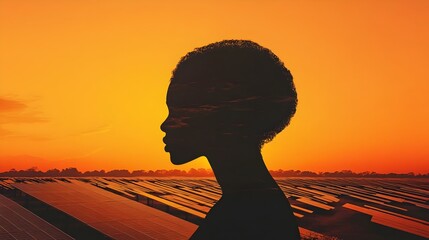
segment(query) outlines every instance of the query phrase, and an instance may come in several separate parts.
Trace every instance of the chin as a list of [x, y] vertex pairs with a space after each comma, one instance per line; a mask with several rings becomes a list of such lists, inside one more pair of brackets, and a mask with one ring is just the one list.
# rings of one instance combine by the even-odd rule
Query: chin
[[181, 165], [189, 162], [201, 156], [199, 155], [195, 155], [179, 153], [170, 152], [170, 161], [175, 165]]

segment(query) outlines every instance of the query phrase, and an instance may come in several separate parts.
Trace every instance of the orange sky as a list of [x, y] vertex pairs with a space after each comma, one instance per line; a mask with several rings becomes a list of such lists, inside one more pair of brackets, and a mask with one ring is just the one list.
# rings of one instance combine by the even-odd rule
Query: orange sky
[[194, 1], [78, 0], [74, 1], [58, 0], [18, 1], [0, 0], [0, 171], [29, 168], [35, 166], [42, 170], [53, 168], [76, 167], [81, 170], [125, 168], [130, 169], [188, 169], [192, 167], [210, 167], [204, 157], [180, 167], [170, 164], [168, 154], [163, 151], [162, 133], [158, 127], [167, 115], [165, 96], [171, 72], [181, 57], [194, 48], [225, 39], [250, 39], [270, 49], [283, 60], [294, 76], [299, 98], [298, 110], [289, 127], [263, 148], [264, 159], [270, 169], [287, 169], [319, 171], [332, 171], [346, 169], [358, 171], [429, 173], [429, 75], [428, 71], [429, 41], [429, 14], [429, 1], [421, 0], [349, 1], [335, 0], [321, 1]]

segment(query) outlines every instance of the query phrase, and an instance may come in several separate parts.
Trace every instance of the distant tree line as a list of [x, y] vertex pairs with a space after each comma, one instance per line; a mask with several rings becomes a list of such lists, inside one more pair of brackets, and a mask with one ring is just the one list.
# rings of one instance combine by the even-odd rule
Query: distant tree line
[[51, 169], [44, 172], [39, 170], [36, 168], [32, 168], [25, 170], [18, 170], [12, 169], [8, 171], [0, 173], [0, 177], [145, 177], [143, 176], [152, 177], [168, 177], [172, 176], [183, 177], [214, 177], [212, 170], [202, 169], [204, 168], [197, 169], [191, 168], [189, 171], [173, 169], [175, 170], [139, 170], [131, 171], [123, 169], [107, 171], [103, 170], [97, 170], [81, 172], [76, 168], [66, 168], [61, 170], [57, 169]]
[[316, 173], [311, 171], [289, 170], [283, 170], [270, 170], [271, 175], [275, 177], [344, 177], [367, 178], [429, 178], [429, 173], [423, 174], [416, 174], [412, 172], [406, 173], [379, 173], [366, 171], [364, 172], [357, 173], [350, 170], [346, 170], [331, 172], [320, 172]]
[[[97, 170], [81, 172], [76, 168], [66, 168], [61, 170], [57, 169], [51, 169], [44, 172], [39, 170], [36, 168], [32, 168], [25, 170], [18, 170], [12, 169], [8, 171], [0, 173], [0, 177], [213, 177], [214, 175], [211, 170], [202, 168], [196, 169], [192, 167], [189, 171], [173, 169], [175, 170], [140, 170], [130, 171], [125, 169], [108, 171], [102, 170]], [[346, 170], [331, 172], [321, 172], [317, 173], [310, 171], [288, 170], [283, 170], [270, 170], [271, 175], [275, 177], [337, 177], [376, 178], [429, 178], [429, 173], [423, 174], [414, 174], [413, 172], [407, 173], [392, 173], [382, 174], [374, 172], [365, 172], [355, 173], [350, 170]]]

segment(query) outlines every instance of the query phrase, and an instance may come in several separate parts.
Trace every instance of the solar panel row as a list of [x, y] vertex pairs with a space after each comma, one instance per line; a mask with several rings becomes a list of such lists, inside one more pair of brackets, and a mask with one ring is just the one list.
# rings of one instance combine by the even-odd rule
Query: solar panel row
[[18, 204], [2, 195], [0, 195], [0, 239], [5, 240], [9, 239], [14, 240], [36, 239], [43, 240], [71, 240], [72, 238], [60, 230], [56, 228], [32, 213]]
[[39, 199], [72, 216], [111, 237], [115, 239], [188, 239], [196, 229], [195, 225], [160, 211], [93, 186], [79, 181], [72, 180], [71, 183], [60, 182], [39, 184], [28, 184], [22, 183], [14, 184], [15, 187], [32, 196]]
[[365, 207], [357, 206], [349, 203], [345, 203], [343, 207], [367, 214], [372, 216], [372, 221], [383, 225], [398, 229], [418, 235], [429, 239], [429, 223], [427, 222], [415, 221], [411, 220], [401, 217], [379, 211]]

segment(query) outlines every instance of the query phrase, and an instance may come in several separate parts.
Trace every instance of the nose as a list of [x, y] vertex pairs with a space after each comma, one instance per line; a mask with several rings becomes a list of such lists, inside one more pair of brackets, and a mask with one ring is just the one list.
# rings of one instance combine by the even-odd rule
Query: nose
[[173, 119], [172, 119], [170, 114], [169, 114], [162, 124], [160, 126], [161, 131], [166, 132], [169, 130], [167, 129], [171, 129], [173, 124]]
[[188, 127], [188, 122], [187, 122], [185, 117], [177, 117], [173, 115], [169, 114], [169, 115], [161, 125], [160, 128], [163, 132], [165, 132], [173, 130], [177, 130], [186, 127]]
[[160, 126], [161, 131], [166, 132], [166, 129], [167, 125], [166, 127], [168, 118], [168, 116]]

